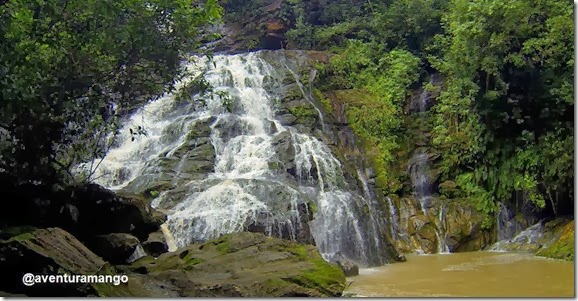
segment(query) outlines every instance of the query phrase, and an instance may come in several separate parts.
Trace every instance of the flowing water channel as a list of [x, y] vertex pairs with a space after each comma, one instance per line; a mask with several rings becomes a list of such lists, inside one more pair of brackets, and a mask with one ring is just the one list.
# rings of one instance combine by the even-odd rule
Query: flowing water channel
[[573, 262], [549, 259], [521, 253], [487, 252], [481, 252], [423, 255], [409, 255], [406, 262], [393, 264], [385, 266], [360, 270], [360, 275], [349, 278], [352, 283], [346, 290], [345, 295], [373, 297], [575, 297], [574, 283], [575, 275]]

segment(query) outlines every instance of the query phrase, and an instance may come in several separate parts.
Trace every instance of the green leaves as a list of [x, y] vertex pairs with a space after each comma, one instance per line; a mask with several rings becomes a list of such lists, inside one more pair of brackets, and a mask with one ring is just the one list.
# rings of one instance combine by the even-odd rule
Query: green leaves
[[[222, 11], [216, 0], [208, 0], [201, 4], [193, 4], [187, 0], [170, 1], [112, 0], [94, 1], [66, 0], [23, 1], [15, 0], [0, 6], [0, 95], [2, 101], [0, 109], [0, 124], [7, 124], [12, 146], [0, 149], [0, 153], [5, 160], [0, 161], [0, 169], [24, 180], [54, 178], [49, 181], [60, 181], [70, 173], [67, 169], [82, 161], [102, 156], [108, 144], [104, 142], [107, 133], [114, 132], [117, 124], [116, 118], [123, 112], [129, 111], [173, 89], [176, 81], [185, 71], [180, 62], [192, 52], [199, 52], [202, 44], [204, 26], [218, 22]], [[17, 132], [21, 126], [36, 132], [45, 126], [47, 140], [40, 142], [41, 136]], [[102, 117], [102, 110], [113, 101], [117, 109], [113, 116]], [[35, 164], [43, 165], [35, 169], [16, 169], [17, 165], [30, 166]], [[36, 149], [36, 155], [17, 150], [27, 149]], [[85, 142], [91, 139], [97, 142], [88, 146]], [[59, 170], [50, 170], [56, 161]], [[43, 145], [40, 149], [33, 145]]]

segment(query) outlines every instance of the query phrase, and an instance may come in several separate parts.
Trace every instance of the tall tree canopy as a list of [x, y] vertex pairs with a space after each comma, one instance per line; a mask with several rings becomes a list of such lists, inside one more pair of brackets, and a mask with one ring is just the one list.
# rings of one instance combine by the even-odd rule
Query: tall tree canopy
[[220, 19], [222, 11], [216, 0], [197, 1], [185, 0], [164, 1], [159, 0], [11, 0], [0, 4], [0, 173], [8, 174], [19, 182], [30, 181], [55, 184], [71, 178], [70, 170], [75, 164], [100, 154], [106, 146], [104, 137], [116, 128], [120, 112], [132, 109], [173, 89], [175, 83], [184, 72], [182, 62], [190, 53], [199, 51], [204, 42], [212, 38], [204, 29]]

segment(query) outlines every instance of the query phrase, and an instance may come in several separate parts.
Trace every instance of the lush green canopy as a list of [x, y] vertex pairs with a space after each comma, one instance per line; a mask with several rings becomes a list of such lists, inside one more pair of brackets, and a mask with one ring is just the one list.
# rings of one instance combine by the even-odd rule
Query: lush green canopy
[[116, 128], [119, 115], [173, 89], [175, 81], [183, 74], [182, 61], [192, 52], [197, 51], [210, 36], [203, 31], [206, 26], [216, 22], [221, 17], [221, 9], [215, 0], [198, 2], [187, 0], [164, 1], [160, 0], [11, 0], [0, 4], [0, 172], [9, 174], [19, 181], [35, 181], [61, 183], [73, 166], [106, 150], [106, 134]]
[[[378, 174], [378, 183], [386, 193], [402, 193], [407, 179], [407, 173], [396, 172], [408, 149], [416, 146], [415, 128], [420, 126], [420, 132], [428, 134], [426, 144], [430, 151], [441, 155], [431, 168], [441, 173], [438, 181], [459, 189], [445, 196], [467, 198], [476, 203], [479, 209], [490, 214], [494, 211], [496, 202], [520, 202], [557, 214], [573, 211], [573, 162], [574, 100], [573, 95], [574, 45], [573, 2], [566, 0], [391, 0], [283, 1], [275, 15], [290, 27], [286, 32], [287, 45], [297, 48], [333, 51], [334, 55], [329, 64], [322, 67], [316, 86], [323, 91], [350, 91], [346, 111], [350, 124], [365, 142]], [[413, 91], [420, 85], [439, 95], [428, 112], [425, 122], [407, 116], [406, 107]], [[427, 83], [431, 73], [443, 76], [443, 85], [437, 88]], [[261, 1], [244, 1], [257, 8]], [[239, 9], [229, 5], [228, 9], [234, 14]]]

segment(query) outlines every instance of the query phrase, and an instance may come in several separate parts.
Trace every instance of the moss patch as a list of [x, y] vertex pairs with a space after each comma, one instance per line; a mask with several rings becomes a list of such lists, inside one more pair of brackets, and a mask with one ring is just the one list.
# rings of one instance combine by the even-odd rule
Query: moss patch
[[552, 258], [565, 260], [574, 261], [574, 254], [575, 250], [574, 245], [574, 221], [571, 221], [562, 227], [560, 237], [552, 244], [539, 250], [535, 255], [542, 256]]
[[308, 103], [309, 104], [299, 106], [289, 107], [288, 109], [292, 115], [294, 115], [299, 121], [303, 121], [317, 118], [318, 114], [315, 109], [312, 105]]
[[331, 295], [332, 290], [336, 290], [343, 291], [344, 288], [345, 278], [344, 274], [338, 266], [334, 264], [328, 264], [319, 255], [309, 259], [309, 262], [313, 264], [313, 268], [302, 272], [301, 274], [289, 278], [288, 280], [301, 286], [315, 289], [329, 295]]

